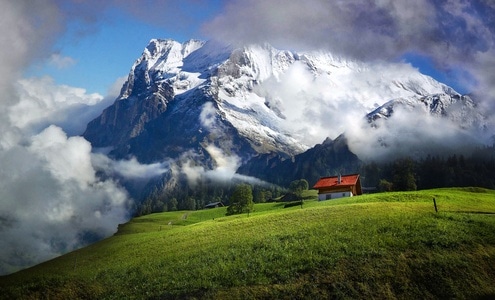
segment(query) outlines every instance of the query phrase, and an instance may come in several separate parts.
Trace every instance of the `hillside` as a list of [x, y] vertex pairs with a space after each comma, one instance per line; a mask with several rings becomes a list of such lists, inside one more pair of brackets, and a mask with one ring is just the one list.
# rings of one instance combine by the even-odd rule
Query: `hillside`
[[[72, 299], [76, 298], [109, 299], [132, 298], [204, 298], [208, 299], [289, 298], [369, 298], [392, 299], [475, 298], [495, 297], [495, 191], [475, 188], [441, 189], [412, 192], [376, 194], [324, 202], [306, 201], [302, 209], [298, 206], [284, 209], [282, 203], [257, 204], [250, 215], [225, 216], [226, 208], [198, 211], [180, 211], [154, 214], [136, 218], [119, 227], [118, 233], [105, 240], [26, 270], [0, 278], [0, 297], [7, 299]], [[435, 213], [432, 201], [435, 197], [440, 212]]]

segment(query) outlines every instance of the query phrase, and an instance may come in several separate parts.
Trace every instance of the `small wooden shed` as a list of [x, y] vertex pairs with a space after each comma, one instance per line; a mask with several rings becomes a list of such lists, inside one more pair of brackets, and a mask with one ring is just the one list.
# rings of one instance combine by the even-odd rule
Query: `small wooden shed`
[[318, 190], [318, 197], [319, 201], [326, 200], [335, 199], [345, 197], [351, 197], [357, 195], [361, 195], [362, 193], [360, 178], [359, 174], [351, 174], [347, 175], [341, 175], [328, 177], [324, 177], [320, 178], [313, 188]]
[[205, 209], [208, 209], [220, 207], [224, 207], [224, 204], [221, 202], [212, 202], [214, 203], [210, 203], [206, 205], [205, 204]]

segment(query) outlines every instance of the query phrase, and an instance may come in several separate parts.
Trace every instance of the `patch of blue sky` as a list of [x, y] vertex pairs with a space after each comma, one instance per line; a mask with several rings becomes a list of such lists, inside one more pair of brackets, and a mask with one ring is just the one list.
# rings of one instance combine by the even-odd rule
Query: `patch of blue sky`
[[445, 84], [451, 87], [459, 93], [466, 94], [472, 92], [472, 88], [476, 85], [475, 79], [467, 71], [460, 68], [455, 68], [443, 69], [437, 66], [431, 58], [427, 56], [411, 52], [409, 52], [401, 56], [402, 60], [409, 63], [414, 67], [418, 69], [421, 73], [429, 76], [440, 82]]
[[[105, 96], [109, 89], [117, 79], [127, 75], [133, 63], [140, 55], [150, 40], [154, 38], [170, 38], [182, 42], [194, 38], [204, 39], [204, 36], [192, 36], [194, 29], [178, 25], [180, 29], [173, 27], [167, 28], [131, 15], [125, 10], [110, 8], [105, 13], [105, 17], [93, 24], [88, 24], [76, 19], [68, 23], [66, 33], [60, 37], [54, 46], [52, 51], [60, 57], [72, 62], [63, 67], [59, 64], [54, 64], [48, 59], [33, 65], [24, 73], [26, 77], [50, 76], [59, 84], [85, 88], [88, 93], [98, 93]], [[195, 24], [197, 29], [199, 24]]]

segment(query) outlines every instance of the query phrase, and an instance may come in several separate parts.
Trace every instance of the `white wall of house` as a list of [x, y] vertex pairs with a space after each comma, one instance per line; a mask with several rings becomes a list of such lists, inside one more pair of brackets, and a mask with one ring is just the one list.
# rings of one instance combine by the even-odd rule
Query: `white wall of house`
[[352, 197], [353, 195], [354, 194], [350, 191], [346, 191], [348, 192], [336, 192], [332, 193], [320, 194], [318, 196], [319, 201], [329, 200], [341, 198], [346, 197]]

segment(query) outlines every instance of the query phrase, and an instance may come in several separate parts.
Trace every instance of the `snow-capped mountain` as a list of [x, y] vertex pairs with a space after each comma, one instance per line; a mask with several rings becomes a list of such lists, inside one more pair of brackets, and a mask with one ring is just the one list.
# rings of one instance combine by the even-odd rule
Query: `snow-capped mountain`
[[112, 156], [119, 158], [134, 156], [142, 163], [169, 160], [181, 160], [183, 166], [200, 166], [205, 169], [226, 168], [234, 170], [254, 156], [271, 153], [287, 158], [303, 152], [328, 137], [335, 138], [353, 124], [352, 120], [366, 116], [371, 121], [380, 118], [389, 118], [399, 105], [423, 108], [440, 117], [458, 118], [461, 125], [480, 120], [470, 118], [474, 110], [477, 117], [482, 118], [471, 99], [460, 95], [447, 86], [427, 76], [405, 63], [368, 63], [353, 61], [322, 51], [300, 53], [286, 50], [278, 50], [267, 44], [234, 48], [211, 41], [207, 42], [192, 40], [182, 43], [171, 40], [153, 39], [131, 68], [128, 78], [115, 102], [97, 118], [88, 124], [84, 137], [96, 147], [110, 147]]
[[486, 126], [486, 118], [477, 108], [475, 103], [469, 96], [459, 94], [449, 87], [445, 86], [444, 92], [440, 94], [435, 94], [423, 96], [419, 95], [408, 98], [399, 98], [391, 100], [382, 105], [366, 115], [369, 122], [374, 126], [376, 120], [390, 118], [393, 114], [395, 109], [405, 109], [410, 111], [418, 109], [425, 113], [441, 118], [447, 118], [451, 121], [459, 125], [460, 128], [466, 128], [475, 127], [483, 130]]

